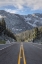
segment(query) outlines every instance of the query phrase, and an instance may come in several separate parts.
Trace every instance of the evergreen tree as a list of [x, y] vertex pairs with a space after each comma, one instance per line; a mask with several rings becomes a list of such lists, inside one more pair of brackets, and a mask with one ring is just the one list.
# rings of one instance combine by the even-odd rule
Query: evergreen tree
[[4, 18], [2, 18], [2, 25], [5, 30], [6, 28], [6, 24]]
[[35, 30], [35, 35], [34, 33], [36, 39], [37, 37], [38, 39], [38, 27], [36, 27]]

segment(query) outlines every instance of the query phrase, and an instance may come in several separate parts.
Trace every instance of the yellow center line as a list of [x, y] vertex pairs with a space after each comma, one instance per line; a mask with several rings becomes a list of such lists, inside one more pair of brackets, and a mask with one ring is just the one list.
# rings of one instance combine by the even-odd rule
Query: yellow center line
[[23, 63], [26, 64], [26, 60], [24, 52], [23, 44], [21, 44], [20, 49], [19, 55], [18, 58], [18, 64], [22, 64], [20, 62], [22, 57], [23, 60]]

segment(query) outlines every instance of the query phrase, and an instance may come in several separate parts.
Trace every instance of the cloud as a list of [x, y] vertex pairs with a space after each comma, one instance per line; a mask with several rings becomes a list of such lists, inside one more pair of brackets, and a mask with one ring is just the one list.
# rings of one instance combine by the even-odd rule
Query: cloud
[[33, 10], [35, 10], [42, 9], [42, 0], [0, 0], [0, 6], [12, 5], [20, 10], [24, 8], [24, 5], [31, 8]]
[[17, 10], [7, 9], [4, 10], [11, 13], [17, 13]]

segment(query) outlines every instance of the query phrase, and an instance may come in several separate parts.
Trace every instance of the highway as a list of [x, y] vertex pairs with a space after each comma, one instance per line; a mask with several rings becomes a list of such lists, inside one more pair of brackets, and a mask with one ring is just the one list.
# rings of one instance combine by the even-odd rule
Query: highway
[[12, 45], [13, 44], [0, 44], [0, 50], [1, 50]]
[[[38, 45], [30, 43], [29, 43], [25, 44], [24, 43], [24, 47], [26, 59], [27, 64], [42, 64], [42, 47], [41, 49], [40, 45], [36, 44]], [[41, 46], [42, 46], [42, 45], [41, 44]]]
[[42, 44], [29, 43], [25, 43], [27, 42], [23, 43], [17, 43], [13, 44], [10, 46], [8, 46], [8, 47], [1, 50], [0, 51], [0, 64], [42, 64]]
[[9, 44], [0, 44], [0, 50], [4, 49], [12, 45], [16, 44], [16, 42], [13, 43], [13, 42]]

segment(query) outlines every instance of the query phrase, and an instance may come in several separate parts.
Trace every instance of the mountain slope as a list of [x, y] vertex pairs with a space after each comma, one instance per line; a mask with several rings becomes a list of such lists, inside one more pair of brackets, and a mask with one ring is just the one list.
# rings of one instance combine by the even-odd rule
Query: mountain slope
[[6, 24], [4, 19], [2, 19], [2, 21], [0, 23], [0, 40], [6, 40], [4, 41], [9, 40], [13, 40], [13, 38], [16, 42], [16, 38], [14, 34], [15, 33], [12, 33], [7, 27], [6, 29]]
[[12, 14], [2, 10], [0, 12], [0, 17], [4, 17], [7, 27], [14, 32], [17, 33], [27, 30], [32, 28], [32, 26], [31, 26], [25, 22], [23, 18], [22, 19], [21, 15], [17, 14]]
[[6, 27], [10, 29], [13, 33], [19, 33], [24, 31], [29, 30], [37, 26], [42, 26], [42, 14], [37, 13], [33, 14], [25, 15], [13, 14], [7, 12], [3, 10], [0, 10], [0, 19], [3, 17], [4, 18], [6, 23]]
[[24, 16], [23, 17], [26, 23], [27, 23], [34, 27], [41, 26], [42, 26], [42, 14], [38, 13], [33, 13], [35, 14], [31, 14]]

